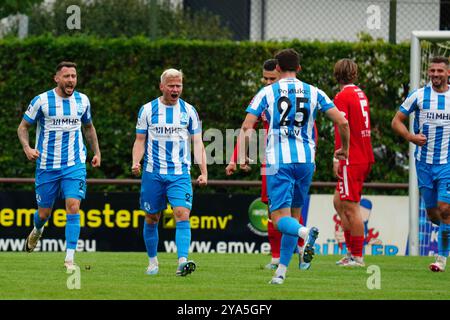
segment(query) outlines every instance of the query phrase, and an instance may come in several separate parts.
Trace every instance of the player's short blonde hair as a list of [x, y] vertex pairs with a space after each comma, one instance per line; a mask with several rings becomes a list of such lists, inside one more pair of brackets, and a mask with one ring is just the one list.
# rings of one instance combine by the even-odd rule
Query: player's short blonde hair
[[179, 78], [183, 79], [183, 74], [181, 70], [170, 68], [171, 69], [166, 69], [161, 75], [160, 81], [163, 83], [168, 79], [171, 78]]

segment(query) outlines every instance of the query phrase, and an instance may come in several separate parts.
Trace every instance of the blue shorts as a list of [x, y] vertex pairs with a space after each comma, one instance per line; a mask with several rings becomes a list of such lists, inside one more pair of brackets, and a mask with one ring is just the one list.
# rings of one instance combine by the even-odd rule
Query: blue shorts
[[267, 175], [267, 184], [269, 203], [269, 211], [272, 212], [284, 208], [299, 208], [303, 206], [307, 197], [315, 168], [315, 164], [311, 163], [294, 163], [290, 164], [280, 164], [275, 175]]
[[192, 206], [193, 193], [192, 188], [191, 178], [189, 174], [173, 175], [165, 175], [144, 171], [142, 178], [140, 198], [140, 205], [141, 209], [150, 214], [155, 214], [167, 208], [167, 199], [172, 207], [184, 207], [191, 210]]
[[80, 200], [85, 199], [86, 189], [86, 167], [84, 163], [57, 170], [48, 170], [36, 169], [35, 190], [38, 207], [43, 208], [52, 208], [55, 201], [58, 197], [63, 199], [72, 198]]
[[429, 164], [416, 160], [416, 169], [418, 180], [418, 184], [421, 195], [424, 200], [426, 209], [437, 208], [437, 201], [448, 203], [450, 203], [450, 164]]

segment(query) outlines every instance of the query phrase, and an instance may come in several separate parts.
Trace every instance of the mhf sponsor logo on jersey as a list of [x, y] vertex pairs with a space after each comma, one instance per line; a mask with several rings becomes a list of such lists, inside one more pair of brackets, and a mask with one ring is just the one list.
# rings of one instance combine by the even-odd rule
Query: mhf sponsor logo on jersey
[[183, 128], [168, 126], [158, 126], [160, 127], [155, 127], [155, 133], [159, 135], [167, 136], [176, 134], [180, 134], [181, 131], [182, 133]]

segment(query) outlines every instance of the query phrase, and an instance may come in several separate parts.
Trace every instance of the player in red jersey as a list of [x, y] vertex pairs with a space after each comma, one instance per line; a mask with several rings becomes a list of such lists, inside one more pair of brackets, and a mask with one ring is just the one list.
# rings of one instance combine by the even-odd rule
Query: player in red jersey
[[[271, 248], [271, 262], [265, 266], [267, 269], [276, 270], [279, 264], [280, 254], [281, 238], [282, 234], [274, 228], [269, 212], [268, 227], [268, 237]], [[276, 69], [277, 61], [274, 59], [267, 59], [263, 65], [263, 74], [262, 83], [267, 86], [272, 84], [279, 80], [279, 73]], [[238, 145], [236, 145], [233, 155], [228, 165], [225, 170], [227, 175], [231, 175], [237, 170], [237, 165]], [[264, 162], [261, 167], [262, 173], [261, 202], [268, 203], [266, 174], [264, 174], [265, 166]], [[301, 225], [303, 223], [300, 208], [292, 208], [292, 216], [298, 218]], [[266, 134], [268, 133], [269, 123], [263, 113], [261, 117], [261, 121]], [[309, 269], [310, 264], [300, 261], [298, 266], [302, 269]], [[246, 172], [250, 171], [250, 167], [247, 163], [240, 165], [240, 169]], [[304, 239], [299, 236], [298, 249], [300, 251], [304, 244]], [[317, 129], [314, 125], [316, 141], [317, 143]], [[255, 123], [255, 130], [258, 124], [259, 123]]]
[[[358, 70], [356, 63], [349, 59], [341, 59], [335, 64], [334, 75], [340, 87], [340, 91], [335, 97], [334, 102], [336, 106], [345, 116], [349, 123], [350, 131], [350, 146], [348, 160], [333, 160], [333, 171], [338, 180], [334, 197], [334, 206], [341, 220], [348, 252], [349, 253], [335, 264], [345, 266], [364, 266], [363, 254], [364, 238], [364, 225], [360, 211], [360, 201], [364, 181], [370, 173], [374, 158], [371, 141], [370, 115], [368, 99], [362, 90], [353, 83], [357, 80]], [[335, 151], [341, 147], [341, 139], [335, 126]]]

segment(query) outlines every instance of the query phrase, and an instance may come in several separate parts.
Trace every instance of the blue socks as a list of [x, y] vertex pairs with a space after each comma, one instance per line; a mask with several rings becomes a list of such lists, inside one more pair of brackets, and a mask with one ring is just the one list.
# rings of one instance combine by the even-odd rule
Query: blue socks
[[281, 240], [280, 253], [280, 264], [282, 264], [286, 266], [286, 268], [289, 264], [292, 257], [294, 251], [297, 246], [298, 238], [298, 236], [293, 236], [286, 234], [282, 234]]
[[450, 224], [446, 224], [441, 221], [440, 226], [439, 224], [438, 241], [438, 254], [441, 256], [447, 257], [449, 255], [450, 245]]
[[295, 218], [286, 216], [278, 220], [278, 229], [282, 234], [286, 234], [291, 236], [298, 237], [298, 232], [300, 228], [302, 226]]
[[80, 228], [80, 214], [78, 213], [76, 214], [68, 214], [66, 215], [67, 221], [65, 229], [66, 244], [66, 248], [75, 250], [77, 246], [78, 238], [79, 240]]
[[143, 234], [145, 245], [147, 250], [148, 258], [152, 258], [157, 256], [157, 251], [159, 239], [158, 227], [158, 223], [152, 224], [148, 224], [148, 223], [144, 221], [144, 227]]
[[282, 234], [280, 250], [280, 264], [288, 266], [292, 257], [293, 253], [297, 246], [298, 238], [298, 234], [299, 230], [302, 226], [295, 218], [291, 217], [283, 217], [278, 220], [278, 229]]
[[36, 228], [37, 229], [41, 229], [49, 219], [50, 217], [50, 216], [46, 219], [42, 220], [39, 216], [38, 211], [37, 209], [34, 215], [34, 225]]
[[188, 220], [186, 221], [178, 221], [176, 224], [176, 229], [175, 240], [177, 248], [178, 258], [184, 257], [187, 258], [188, 256], [189, 249], [191, 240], [191, 232], [190, 221]]

